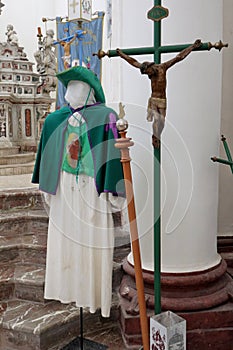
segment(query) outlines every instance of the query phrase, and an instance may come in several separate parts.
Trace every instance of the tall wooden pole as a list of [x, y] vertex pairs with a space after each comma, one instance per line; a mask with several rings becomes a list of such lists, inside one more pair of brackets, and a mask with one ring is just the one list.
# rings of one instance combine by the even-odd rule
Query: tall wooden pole
[[123, 119], [119, 119], [117, 125], [121, 138], [117, 139], [117, 143], [115, 145], [116, 148], [120, 149], [121, 153], [121, 160], [123, 168], [124, 177], [126, 194], [128, 210], [128, 215], [130, 227], [131, 244], [134, 262], [135, 276], [138, 299], [140, 319], [143, 346], [143, 350], [149, 350], [149, 333], [145, 299], [144, 284], [142, 270], [139, 241], [135, 207], [133, 187], [132, 180], [131, 168], [130, 163], [131, 159], [129, 155], [129, 147], [133, 146], [133, 141], [129, 138], [126, 137], [126, 130], [128, 126], [127, 121]]

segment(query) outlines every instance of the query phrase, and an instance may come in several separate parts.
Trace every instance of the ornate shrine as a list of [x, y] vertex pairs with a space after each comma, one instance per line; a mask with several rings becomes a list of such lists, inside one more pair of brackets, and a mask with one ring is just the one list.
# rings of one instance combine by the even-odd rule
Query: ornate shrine
[[23, 47], [19, 46], [17, 35], [12, 25], [8, 25], [6, 34], [7, 38], [7, 42], [0, 42], [0, 148], [14, 146], [19, 146], [22, 151], [36, 150], [37, 143], [40, 131], [40, 126], [44, 118], [47, 114], [53, 101], [49, 94], [42, 86], [39, 75], [33, 72], [33, 67], [34, 63], [29, 61]]

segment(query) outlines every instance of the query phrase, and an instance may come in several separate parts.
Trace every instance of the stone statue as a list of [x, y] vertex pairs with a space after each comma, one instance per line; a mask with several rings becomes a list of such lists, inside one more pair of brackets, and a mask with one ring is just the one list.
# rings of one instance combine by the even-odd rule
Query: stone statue
[[45, 68], [45, 72], [47, 76], [46, 87], [46, 88], [50, 89], [48, 91], [54, 91], [56, 87], [56, 77], [55, 79], [56, 71], [56, 59], [55, 50], [53, 45], [54, 39], [54, 32], [51, 28], [46, 31], [46, 36], [43, 41], [44, 55], [43, 61]]
[[55, 50], [53, 45], [54, 39], [53, 40], [54, 35], [54, 31], [52, 29], [48, 29], [46, 32], [46, 36], [43, 41], [44, 58], [43, 61], [45, 65], [46, 70], [46, 72], [48, 68], [53, 71], [53, 72], [55, 76], [56, 70], [56, 61]]
[[43, 90], [46, 92], [54, 91], [56, 87], [56, 55], [55, 55], [53, 43], [54, 43], [54, 32], [51, 28], [46, 31], [46, 35], [41, 44], [38, 51], [37, 50], [34, 54], [35, 59], [37, 63], [37, 70], [40, 75], [44, 76], [43, 79]]
[[12, 24], [8, 24], [7, 27], [7, 32], [5, 33], [7, 36], [7, 42], [12, 45], [18, 45], [18, 38], [15, 31], [13, 26]]
[[160, 144], [160, 137], [165, 124], [166, 110], [167, 101], [166, 96], [166, 74], [168, 69], [185, 58], [195, 49], [199, 48], [202, 45], [201, 40], [196, 40], [193, 44], [183, 50], [176, 56], [172, 59], [160, 64], [157, 64], [153, 62], [146, 62], [140, 63], [135, 59], [129, 56], [124, 53], [119, 49], [117, 49], [117, 54], [126, 61], [133, 66], [140, 69], [141, 74], [147, 74], [151, 82], [151, 87], [152, 93], [149, 99], [148, 103], [147, 116], [147, 120], [151, 122], [153, 121], [153, 133], [152, 140], [154, 148], [159, 148]]
[[120, 119], [124, 118], [125, 114], [124, 107], [126, 106], [121, 103], [123, 102], [120, 102], [119, 105], [119, 114], [118, 115]]
[[43, 62], [42, 52], [39, 50], [35, 52], [34, 55], [37, 65], [36, 68], [38, 73], [42, 75], [43, 74], [45, 74], [45, 66]]
[[8, 24], [7, 27], [7, 29], [5, 33], [7, 38], [6, 42], [0, 42], [0, 55], [4, 57], [8, 50], [10, 51], [10, 56], [12, 56], [16, 58], [18, 60], [28, 61], [26, 53], [24, 52], [24, 48], [20, 46], [19, 47], [19, 42], [18, 37], [14, 28], [12, 24]]

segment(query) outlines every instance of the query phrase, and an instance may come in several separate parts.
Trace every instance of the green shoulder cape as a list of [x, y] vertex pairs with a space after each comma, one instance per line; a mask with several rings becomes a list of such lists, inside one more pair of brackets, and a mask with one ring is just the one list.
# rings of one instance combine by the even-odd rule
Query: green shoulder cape
[[[120, 151], [115, 146], [115, 140], [118, 136], [115, 123], [117, 118], [116, 113], [110, 108], [105, 106], [105, 104], [98, 104], [87, 107], [85, 110], [79, 110], [85, 120], [87, 125], [87, 133], [93, 158], [95, 179], [96, 189], [99, 195], [103, 192], [110, 192], [116, 195], [124, 196], [125, 192], [122, 165], [120, 161]], [[40, 190], [51, 194], [55, 194], [58, 186], [62, 162], [64, 143], [64, 137], [67, 127], [69, 118], [72, 114], [71, 110], [67, 107], [63, 108], [52, 113], [45, 119], [37, 154], [32, 180], [33, 183], [39, 183]]]

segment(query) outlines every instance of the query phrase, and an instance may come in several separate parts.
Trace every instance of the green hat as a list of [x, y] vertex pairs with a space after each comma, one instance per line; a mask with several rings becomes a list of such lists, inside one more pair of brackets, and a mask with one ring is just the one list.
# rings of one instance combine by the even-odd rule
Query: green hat
[[61, 72], [56, 75], [57, 77], [62, 83], [65, 87], [67, 87], [69, 82], [75, 80], [82, 81], [90, 85], [94, 90], [95, 97], [97, 102], [105, 103], [105, 96], [100, 82], [97, 76], [90, 70], [84, 67], [80, 66], [75, 66], [71, 68]]

